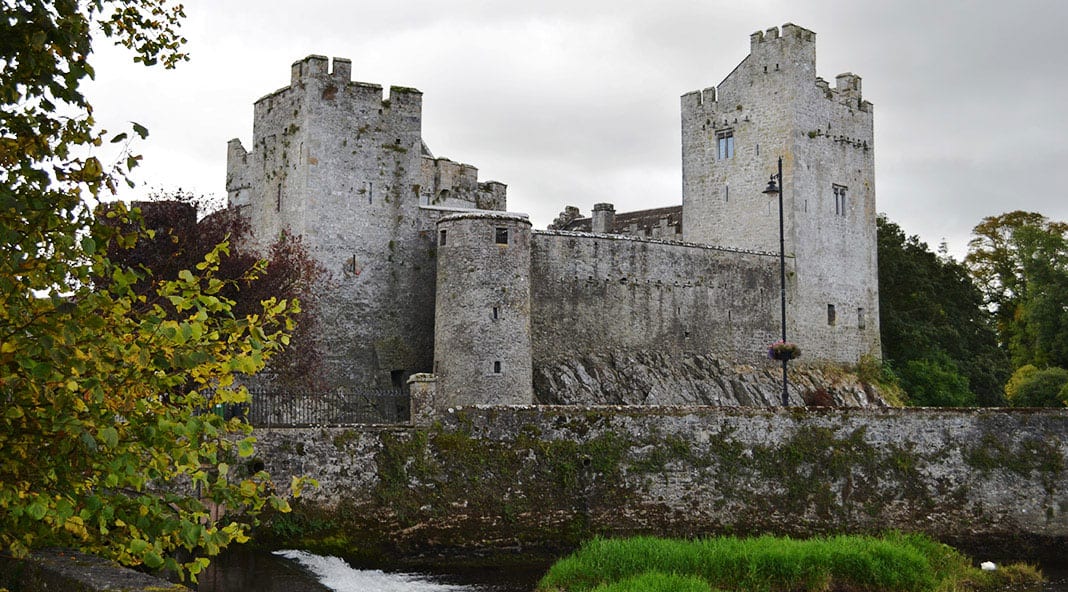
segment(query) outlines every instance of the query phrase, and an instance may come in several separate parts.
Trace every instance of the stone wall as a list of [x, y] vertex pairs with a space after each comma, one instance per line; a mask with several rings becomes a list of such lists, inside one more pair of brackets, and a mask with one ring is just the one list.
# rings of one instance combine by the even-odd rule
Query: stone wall
[[120, 590], [126, 592], [188, 592], [189, 588], [121, 566], [115, 562], [76, 552], [60, 549], [43, 549], [35, 552], [25, 559], [16, 560], [6, 556], [0, 556], [0, 587], [5, 587], [14, 592], [36, 592], [46, 590], [62, 590], [66, 592], [103, 592]]
[[777, 338], [779, 326], [778, 258], [766, 254], [620, 236], [556, 231], [535, 231], [532, 244], [532, 292], [533, 356], [535, 369], [575, 357], [618, 350], [646, 349], [667, 352], [711, 352], [752, 364], [766, 357], [767, 346]]
[[326, 429], [257, 431], [257, 456], [280, 482], [287, 483], [291, 474], [308, 474], [320, 480], [321, 490], [307, 494], [288, 524], [303, 525], [306, 542], [329, 540], [352, 555], [389, 554], [404, 560], [518, 554], [526, 558], [563, 552], [588, 536], [647, 533], [676, 536], [779, 533], [801, 536], [836, 532], [921, 531], [950, 542], [1006, 552], [1064, 553], [1068, 532], [1068, 412], [1052, 410], [988, 410], [887, 409], [854, 411], [680, 407], [534, 407], [530, 408], [463, 408], [445, 414], [430, 428]]

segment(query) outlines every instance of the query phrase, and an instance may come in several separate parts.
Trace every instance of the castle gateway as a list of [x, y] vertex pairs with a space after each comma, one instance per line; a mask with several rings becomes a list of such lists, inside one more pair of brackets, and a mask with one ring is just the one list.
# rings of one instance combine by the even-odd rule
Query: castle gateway
[[[413, 373], [435, 373], [443, 404], [599, 403], [604, 402], [735, 404], [715, 394], [732, 390], [732, 375], [766, 366], [767, 348], [779, 335], [778, 205], [761, 192], [782, 157], [789, 337], [802, 346], [806, 360], [850, 364], [879, 351], [872, 105], [862, 98], [859, 76], [839, 74], [834, 88], [815, 74], [815, 33], [791, 24], [751, 35], [751, 52], [718, 86], [682, 95], [682, 206], [617, 214], [611, 204], [596, 204], [589, 218], [571, 206], [546, 230], [533, 230], [525, 215], [507, 212], [505, 184], [479, 181], [476, 167], [435, 156], [421, 138], [421, 92], [394, 85], [384, 99], [381, 86], [351, 81], [351, 61], [312, 55], [293, 64], [289, 85], [256, 101], [251, 150], [235, 139], [229, 143], [227, 177], [228, 204], [248, 218], [262, 247], [287, 228], [300, 236], [330, 274], [323, 282], [320, 310], [326, 381], [332, 386], [400, 387]], [[747, 404], [774, 404], [777, 393], [741, 395]]]

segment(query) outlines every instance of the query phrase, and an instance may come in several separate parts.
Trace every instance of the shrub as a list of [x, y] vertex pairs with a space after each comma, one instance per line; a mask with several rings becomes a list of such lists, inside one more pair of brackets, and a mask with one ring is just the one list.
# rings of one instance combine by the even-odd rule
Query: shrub
[[1028, 372], [1013, 383], [1020, 371], [1014, 374], [1006, 388], [1007, 396], [1011, 385], [1013, 391], [1009, 399], [1012, 406], [1019, 407], [1061, 407], [1067, 404], [1065, 396], [1068, 385], [1068, 370], [1057, 367], [1052, 367]]
[[967, 378], [960, 373], [957, 365], [946, 357], [935, 359], [909, 360], [900, 371], [901, 384], [909, 395], [911, 404], [917, 406], [956, 407], [973, 406], [977, 403], [975, 395], [970, 391]]

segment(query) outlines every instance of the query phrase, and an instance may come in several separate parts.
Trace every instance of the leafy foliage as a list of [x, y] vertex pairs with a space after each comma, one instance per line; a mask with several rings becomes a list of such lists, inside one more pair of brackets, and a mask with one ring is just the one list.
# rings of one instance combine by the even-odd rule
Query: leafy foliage
[[908, 393], [912, 404], [918, 406], [961, 407], [975, 404], [975, 395], [970, 391], [967, 378], [961, 375], [955, 363], [947, 357], [943, 355], [935, 359], [909, 360], [899, 372], [901, 383]]
[[1050, 220], [1038, 213], [1015, 211], [985, 218], [975, 227], [965, 262], [981, 289], [987, 304], [996, 316], [1001, 345], [1009, 351], [1016, 366], [1033, 364], [1039, 367], [1051, 366], [1068, 367], [1068, 224]]
[[[321, 373], [322, 355], [318, 340], [318, 286], [327, 272], [308, 252], [300, 237], [284, 232], [262, 253], [254, 250], [252, 233], [248, 221], [233, 210], [217, 210], [198, 220], [202, 198], [178, 190], [153, 194], [151, 201], [138, 203], [146, 227], [153, 231], [153, 237], [140, 239], [132, 249], [113, 248], [108, 252], [112, 260], [145, 271], [145, 276], [135, 289], [140, 293], [150, 292], [155, 283], [176, 278], [183, 269], [190, 269], [218, 244], [226, 240], [233, 246], [228, 254], [221, 258], [217, 276], [227, 281], [221, 293], [234, 301], [234, 314], [243, 316], [257, 312], [260, 302], [271, 296], [299, 301], [300, 307], [291, 311], [295, 326], [290, 336], [290, 345], [273, 357], [266, 370], [272, 377], [272, 383], [277, 386], [314, 389], [323, 386], [316, 383]], [[252, 281], [246, 276], [262, 259], [266, 260], [266, 269]]]
[[1068, 405], [1068, 370], [1058, 367], [1052, 367], [1041, 370], [1031, 365], [1025, 365], [1016, 371], [1006, 386], [1006, 395], [1011, 405], [1018, 407], [1060, 407]]
[[1003, 403], [1002, 386], [1010, 371], [1007, 357], [998, 346], [993, 320], [984, 305], [982, 294], [972, 281], [965, 267], [948, 256], [935, 254], [916, 236], [907, 236], [897, 224], [882, 217], [877, 220], [880, 297], [880, 324], [884, 355], [917, 405], [998, 405]]
[[[285, 511], [287, 502], [274, 494], [267, 474], [246, 471], [242, 460], [254, 452], [247, 425], [209, 413], [214, 404], [245, 401], [248, 392], [235, 386], [235, 375], [256, 373], [287, 342], [296, 303], [267, 297], [250, 312], [237, 314], [235, 301], [227, 296], [234, 282], [217, 274], [229, 248], [226, 242], [204, 252], [203, 260], [144, 290], [145, 272], [107, 260], [104, 245], [132, 246], [142, 233], [120, 204], [106, 213], [119, 223], [107, 225], [94, 218], [90, 204], [103, 191], [115, 189], [140, 159], [129, 152], [129, 133], [111, 136], [94, 126], [91, 107], [79, 85], [94, 74], [89, 63], [93, 34], [101, 34], [131, 49], [137, 62], [171, 67], [185, 58], [177, 30], [184, 11], [166, 0], [5, 0], [0, 29], [0, 187], [0, 451], [0, 547], [18, 556], [44, 545], [70, 545], [133, 565], [170, 569], [194, 577], [226, 544], [246, 540], [247, 517], [268, 505]], [[106, 142], [126, 142], [125, 158], [107, 171], [92, 152]], [[178, 561], [172, 551], [183, 547], [194, 558]], [[132, 123], [132, 134], [145, 138], [147, 129]], [[263, 272], [257, 264], [242, 279]]]

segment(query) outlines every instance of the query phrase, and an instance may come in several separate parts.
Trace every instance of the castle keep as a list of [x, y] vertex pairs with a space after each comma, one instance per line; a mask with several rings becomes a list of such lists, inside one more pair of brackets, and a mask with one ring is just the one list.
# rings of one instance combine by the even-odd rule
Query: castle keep
[[527, 216], [508, 212], [504, 184], [478, 181], [477, 168], [433, 155], [421, 138], [421, 92], [392, 86], [384, 99], [381, 86], [352, 81], [349, 60], [311, 56], [293, 64], [290, 85], [256, 101], [251, 150], [234, 139], [229, 144], [227, 174], [228, 203], [249, 219], [262, 246], [287, 228], [299, 235], [332, 276], [324, 282], [321, 309], [327, 380], [331, 385], [400, 386], [414, 373], [434, 373], [442, 405], [604, 401], [609, 387], [589, 360], [648, 361], [670, 369], [640, 386], [644, 403], [698, 402], [671, 393], [700, 391], [712, 378], [705, 355], [737, 365], [760, 366], [779, 331], [778, 204], [761, 193], [779, 157], [783, 157], [789, 336], [801, 345], [807, 360], [854, 364], [861, 355], [879, 355], [872, 108], [861, 96], [859, 76], [840, 74], [833, 89], [815, 74], [815, 33], [789, 24], [752, 35], [751, 53], [718, 86], [682, 96], [682, 206], [617, 214], [611, 204], [597, 204], [588, 219], [571, 206], [546, 230], [533, 230]]

